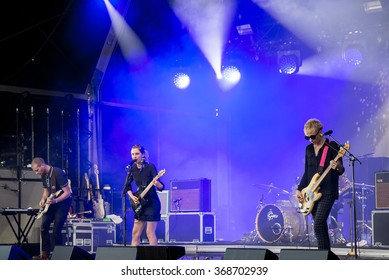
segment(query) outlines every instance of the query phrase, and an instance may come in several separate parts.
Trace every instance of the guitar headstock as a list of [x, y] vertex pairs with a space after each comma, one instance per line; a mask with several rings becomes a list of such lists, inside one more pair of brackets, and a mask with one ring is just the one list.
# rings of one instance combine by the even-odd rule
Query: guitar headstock
[[166, 173], [166, 169], [163, 169], [159, 171], [156, 177], [157, 177], [157, 179], [161, 177]]
[[346, 151], [350, 149], [350, 144], [348, 143], [347, 142], [344, 146], [340, 147], [339, 154], [339, 156], [344, 156], [346, 152]]
[[94, 172], [97, 176], [99, 173], [97, 164], [94, 164]]

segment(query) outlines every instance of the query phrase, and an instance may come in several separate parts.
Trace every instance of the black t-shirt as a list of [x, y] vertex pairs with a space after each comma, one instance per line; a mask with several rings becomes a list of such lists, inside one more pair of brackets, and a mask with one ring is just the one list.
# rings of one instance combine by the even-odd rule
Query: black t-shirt
[[41, 179], [43, 184], [43, 188], [49, 189], [50, 194], [51, 193], [56, 192], [60, 190], [65, 186], [68, 184], [68, 180], [67, 176], [63, 170], [57, 167], [53, 167], [51, 166], [48, 174], [42, 174]]

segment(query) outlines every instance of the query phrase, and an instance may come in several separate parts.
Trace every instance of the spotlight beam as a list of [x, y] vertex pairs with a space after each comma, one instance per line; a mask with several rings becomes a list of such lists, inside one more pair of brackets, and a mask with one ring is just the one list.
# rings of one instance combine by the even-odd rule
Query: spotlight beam
[[124, 57], [130, 63], [135, 65], [140, 64], [145, 61], [147, 56], [145, 48], [143, 44], [139, 38], [132, 29], [126, 22], [122, 15], [118, 12], [108, 0], [104, 0], [111, 20], [113, 29], [115, 33], [120, 47]]
[[173, 10], [177, 16], [188, 29], [194, 40], [214, 70], [215, 74], [219, 77], [221, 77], [221, 71], [222, 55], [227, 36], [228, 31], [230, 28], [232, 20], [232, 12], [235, 6], [235, 2], [232, 0], [221, 1], [215, 0], [197, 0], [195, 1], [179, 0], [173, 2], [172, 7]]

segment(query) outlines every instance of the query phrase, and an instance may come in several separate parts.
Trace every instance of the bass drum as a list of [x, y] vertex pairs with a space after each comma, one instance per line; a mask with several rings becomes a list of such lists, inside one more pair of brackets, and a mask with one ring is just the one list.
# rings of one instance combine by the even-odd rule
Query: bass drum
[[297, 212], [295, 208], [289, 207], [279, 207], [275, 205], [266, 205], [261, 208], [256, 217], [255, 225], [257, 233], [260, 239], [267, 243], [273, 243], [281, 240], [287, 242], [294, 242], [299, 240], [304, 236], [305, 228], [305, 220], [302, 214]]

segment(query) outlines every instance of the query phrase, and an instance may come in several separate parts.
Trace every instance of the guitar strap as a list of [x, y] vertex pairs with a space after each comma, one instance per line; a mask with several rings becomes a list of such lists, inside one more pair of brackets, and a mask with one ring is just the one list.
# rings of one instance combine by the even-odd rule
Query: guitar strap
[[[329, 149], [328, 145], [324, 145], [326, 146], [324, 147], [320, 162], [319, 168], [320, 172], [321, 174], [321, 172], [324, 168], [325, 161], [327, 156], [328, 150]], [[329, 143], [331, 142], [330, 140]]]

